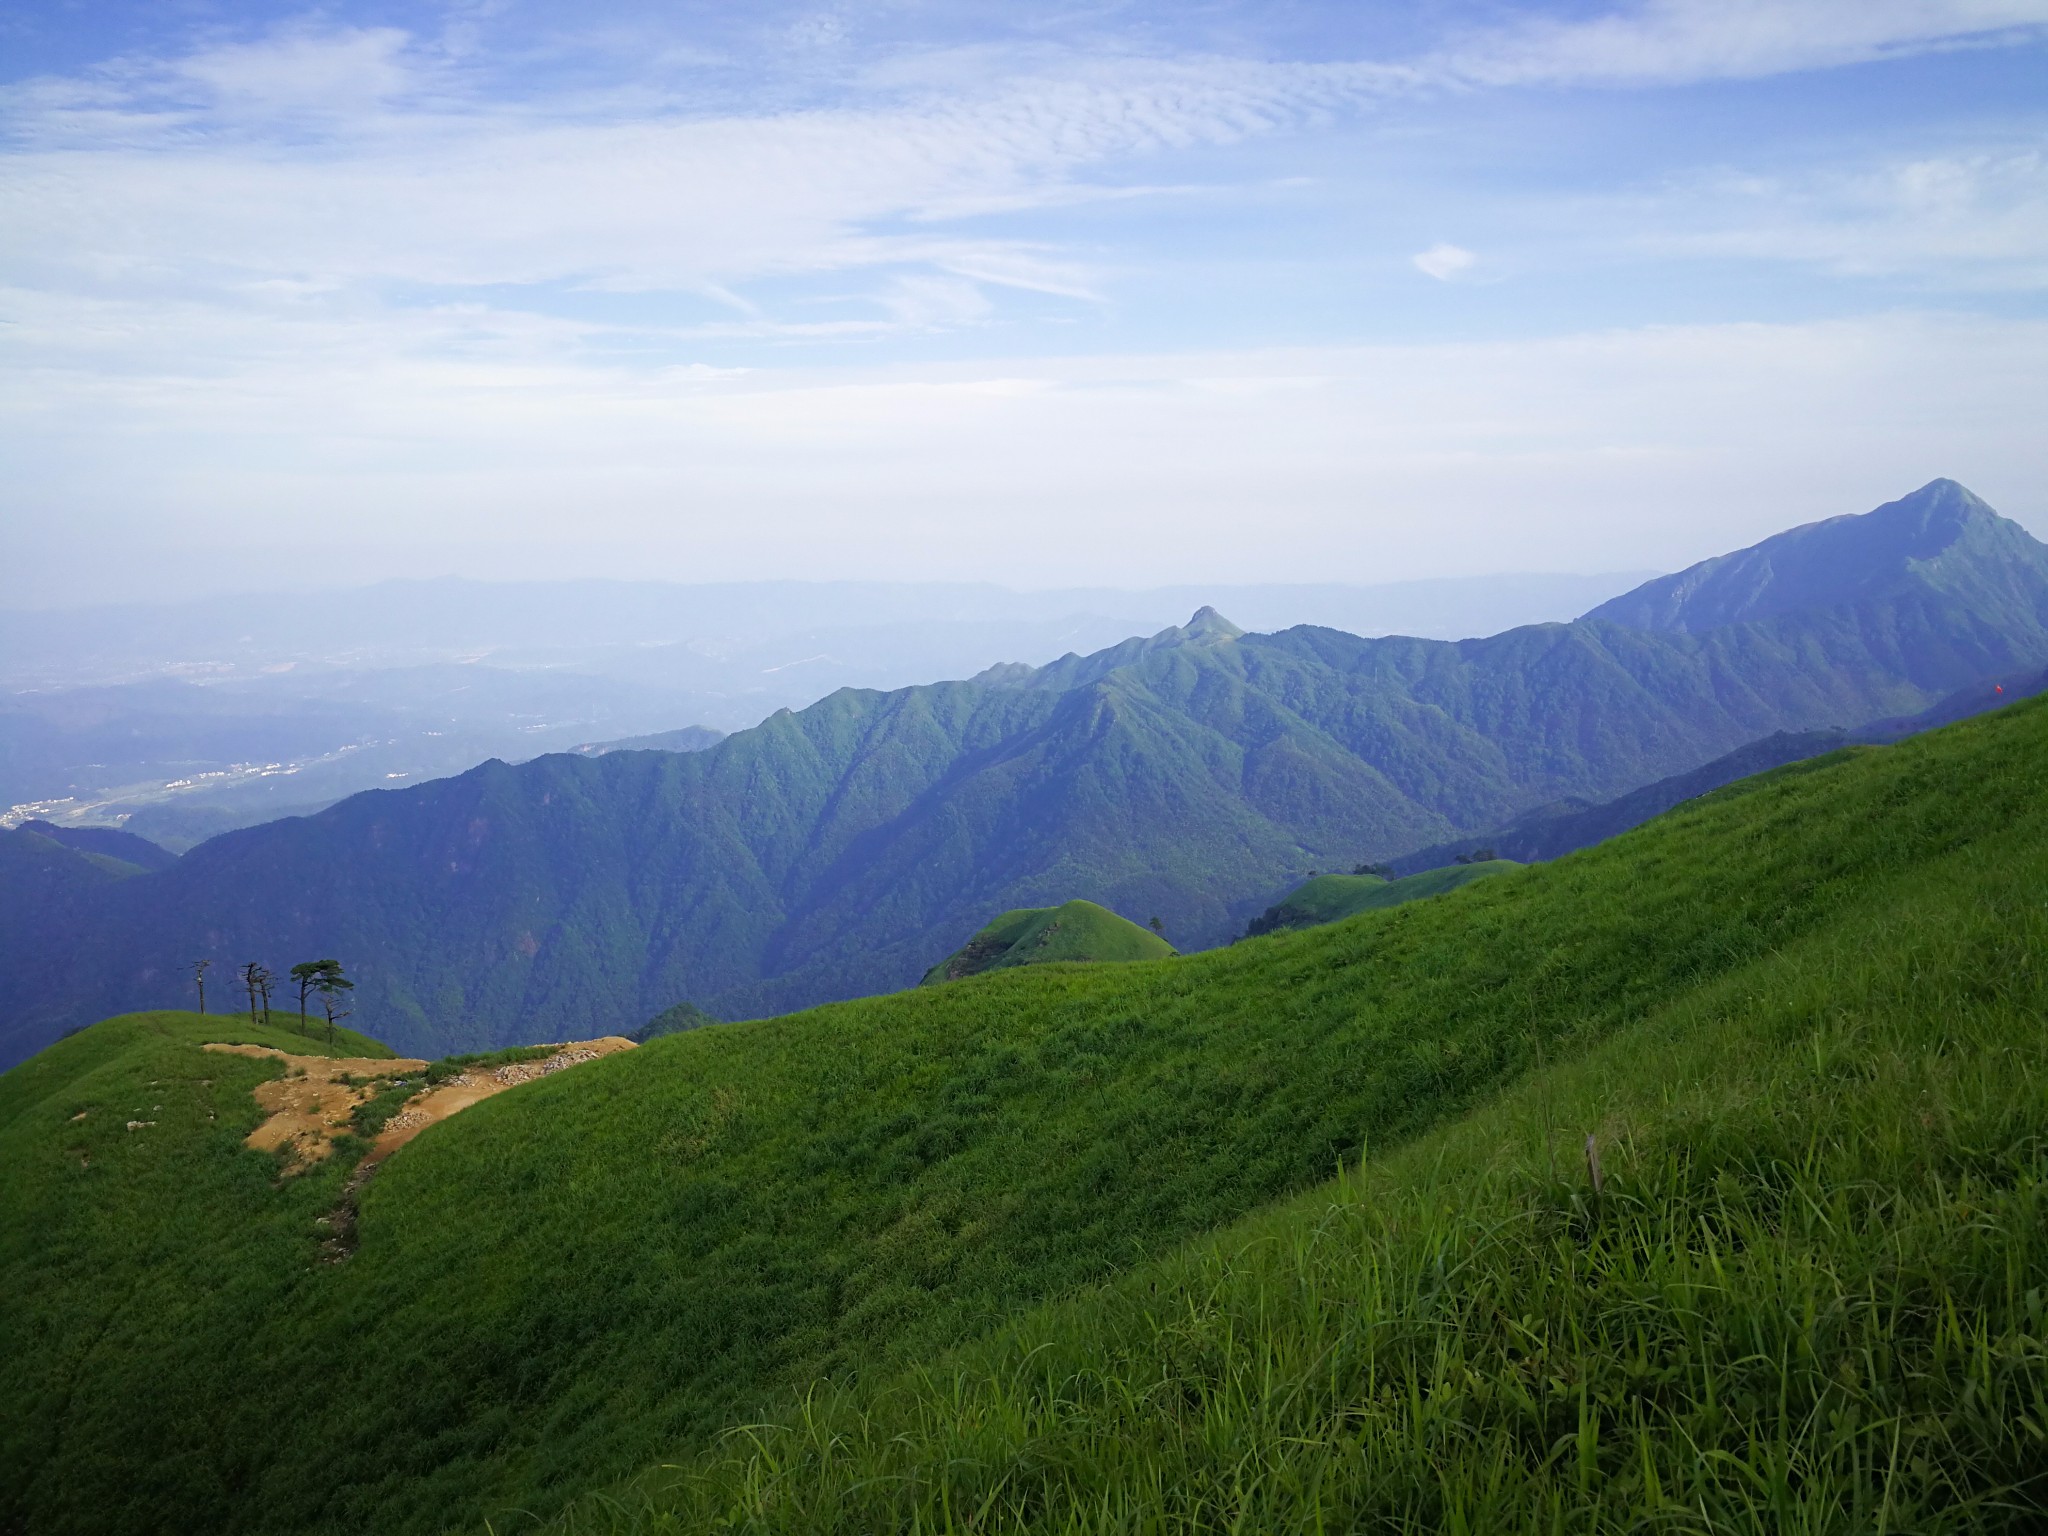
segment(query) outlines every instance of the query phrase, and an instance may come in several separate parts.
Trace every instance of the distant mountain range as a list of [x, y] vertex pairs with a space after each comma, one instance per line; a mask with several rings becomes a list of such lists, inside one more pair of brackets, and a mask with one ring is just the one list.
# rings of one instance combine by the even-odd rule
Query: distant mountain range
[[890, 692], [847, 689], [694, 753], [624, 751], [499, 764], [215, 838], [162, 872], [82, 887], [46, 917], [0, 935], [0, 1061], [13, 1061], [77, 1023], [185, 995], [181, 967], [197, 955], [272, 965], [335, 954], [358, 976], [358, 1024], [412, 1053], [629, 1029], [682, 998], [733, 1018], [905, 986], [999, 912], [1085, 898], [1139, 920], [1157, 913], [1182, 949], [1221, 943], [1313, 869], [1388, 861], [1566, 798], [1600, 802], [1705, 764], [1759, 738], [1909, 714], [1978, 679], [2048, 665], [2048, 550], [1955, 483], [1941, 480], [1872, 513], [1816, 525], [1640, 588], [1573, 623], [1532, 625], [1479, 640], [1368, 639], [1319, 627], [1248, 636], [1207, 608], [1185, 625], [1083, 656]]
[[691, 721], [711, 739], [846, 687], [886, 688], [973, 673], [997, 661], [1045, 660], [1153, 631], [1211, 600], [1267, 629], [1310, 622], [1367, 633], [1396, 632], [1453, 638], [1571, 614], [1629, 587], [1640, 577], [1525, 574], [1392, 583], [1015, 591], [987, 584], [839, 582], [670, 583], [578, 580], [498, 583], [444, 579], [400, 581], [328, 593], [319, 625], [307, 625], [300, 599], [280, 593], [48, 612], [0, 612], [0, 818], [121, 826], [182, 850], [221, 832], [318, 810], [360, 790], [426, 782], [497, 756], [516, 763], [550, 752], [623, 743]]

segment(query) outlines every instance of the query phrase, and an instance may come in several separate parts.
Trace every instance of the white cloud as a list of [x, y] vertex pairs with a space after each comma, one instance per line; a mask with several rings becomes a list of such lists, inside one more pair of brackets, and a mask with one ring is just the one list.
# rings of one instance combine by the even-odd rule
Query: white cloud
[[1937, 272], [1946, 288], [2048, 289], [2048, 144], [2006, 142], [1947, 153], [1773, 174], [1726, 174], [1696, 179], [1620, 211], [1622, 217], [1650, 230], [1637, 243], [1654, 254], [1792, 261], [1846, 275], [1908, 277]]
[[[905, 273], [1098, 302], [1105, 288], [1097, 258], [1014, 237], [964, 233], [961, 219], [1145, 192], [1096, 184], [1146, 154], [1299, 129], [1364, 103], [1449, 85], [1644, 81], [1808, 67], [1955, 43], [2048, 15], [2048, 0], [1875, 0], [1853, 6], [1804, 0], [1658, 0], [1587, 21], [1500, 28], [1418, 62], [1279, 63], [1219, 58], [1084, 57], [1040, 47], [1005, 69], [993, 50], [937, 52], [869, 70], [873, 90], [832, 108], [721, 114], [687, 110], [659, 90], [622, 88], [610, 97], [488, 98], [465, 57], [390, 29], [322, 30], [306, 26], [169, 60], [121, 59], [79, 80], [32, 82], [0, 94], [0, 127], [19, 148], [0, 156], [0, 281], [53, 292], [212, 297], [230, 308], [267, 284], [295, 284], [304, 293], [557, 284], [606, 291], [745, 296], [745, 284], [801, 274], [868, 274], [865, 305], [834, 316], [755, 316], [760, 324], [878, 331], [939, 311], [900, 303]], [[1455, 246], [1415, 258], [1432, 277], [1459, 276]], [[842, 20], [824, 11], [799, 26], [826, 42]]]
[[[1379, 78], [1370, 67], [1138, 60], [1003, 81], [976, 99], [933, 94], [836, 109], [717, 117], [569, 102], [516, 107], [448, 96], [448, 82], [386, 32], [291, 35], [154, 69], [116, 68], [86, 91], [42, 86], [15, 93], [7, 127], [29, 147], [0, 159], [0, 264], [17, 279], [61, 287], [81, 273], [107, 280], [232, 286], [253, 273], [315, 280], [473, 285], [569, 281], [617, 290], [686, 290], [791, 272], [846, 270], [914, 261], [1047, 292], [1088, 293], [1087, 273], [1017, 242], [879, 233], [891, 221], [937, 221], [992, 207], [1043, 206], [1089, 169], [1162, 148], [1224, 143], [1302, 121]], [[281, 140], [249, 114], [285, 103], [350, 105]]]
[[1478, 259], [1474, 253], [1458, 246], [1445, 243], [1438, 243], [1412, 256], [1411, 263], [1419, 271], [1439, 281], [1449, 282], [1462, 276], [1473, 268]]
[[[388, 30], [315, 29], [0, 91], [0, 445], [11, 546], [0, 601], [55, 579], [117, 580], [77, 551], [103, 548], [142, 585], [182, 558], [201, 570], [249, 542], [249, 529], [375, 564], [420, 543], [510, 575], [627, 568], [680, 576], [842, 572], [1072, 581], [1067, 549], [1098, 551], [1097, 574], [1137, 582], [1214, 574], [1372, 577], [1497, 567], [1672, 565], [1707, 550], [1676, 542], [1695, 523], [1721, 545], [1950, 472], [2037, 516], [2048, 343], [2039, 325], [1905, 318], [1815, 326], [1643, 330], [1490, 346], [1339, 349], [807, 372], [680, 367], [703, 338], [864, 338], [985, 327], [1011, 293], [1097, 319], [1125, 275], [1091, 236], [1052, 238], [1017, 215], [1154, 193], [1129, 183], [1147, 155], [1304, 130], [1389, 98], [1500, 86], [1624, 85], [1767, 74], [1968, 44], [2048, 17], [2048, 0], [1656, 0], [1586, 21], [1497, 28], [1414, 62], [1294, 63], [982, 49], [872, 63], [829, 107], [708, 110], [646, 80], [608, 94], [492, 96], [468, 54]], [[2004, 286], [2048, 280], [2048, 174], [2037, 142], [1915, 154], [1869, 167], [1696, 178], [1649, 198], [1608, 200], [1598, 239], [1636, 253], [1801, 260], [1837, 271], [1961, 270]], [[1513, 258], [1484, 233], [1411, 256], [1417, 271], [1448, 282]], [[605, 319], [564, 320], [546, 295], [569, 288]], [[713, 313], [644, 300], [696, 294]], [[821, 27], [810, 54], [851, 51]]]
[[[2048, 533], [2038, 422], [2048, 418], [2048, 322], [1906, 317], [1800, 325], [1651, 328], [1528, 341], [733, 372], [613, 366], [580, 337], [504, 327], [499, 316], [410, 316], [407, 335], [309, 318], [290, 344], [252, 324], [237, 369], [207, 380], [171, 366], [119, 376], [22, 369], [0, 379], [0, 453], [10, 465], [11, 549], [0, 602], [54, 594], [65, 579], [105, 596], [187, 576], [232, 588], [315, 552], [336, 580], [442, 567], [499, 575], [990, 577], [1026, 584], [1072, 584], [1074, 548], [1089, 549], [1089, 577], [1133, 584], [1202, 579], [1368, 580], [1484, 569], [1670, 568], [1798, 521], [1866, 507], [1942, 473], [1954, 475]], [[167, 360], [208, 315], [196, 307], [184, 322], [153, 310], [102, 316], [103, 334], [157, 324]]]
[[[866, 222], [1043, 196], [1078, 170], [1154, 149], [1224, 142], [1305, 123], [1317, 114], [1437, 83], [1634, 82], [1815, 67], [1966, 40], [1990, 30], [2048, 20], [2047, 0], [1659, 0], [1589, 21], [1501, 28], [1420, 62], [1262, 63], [1212, 58], [1086, 60], [1039, 51], [1023, 73], [979, 67], [966, 94], [931, 86], [863, 107], [742, 117], [679, 114], [656, 99], [536, 101], [519, 108], [464, 95], [458, 62], [390, 28], [318, 31], [306, 27], [165, 61], [120, 60], [84, 80], [35, 82], [7, 94], [6, 128], [29, 149], [7, 156], [5, 222], [20, 247], [86, 246], [101, 263], [259, 265], [428, 281], [524, 282], [591, 272], [649, 285], [859, 260], [874, 247], [851, 238]], [[322, 119], [308, 135], [280, 145], [263, 132], [279, 113]], [[800, 24], [807, 35], [832, 36], [842, 23], [827, 13]], [[107, 211], [97, 223], [77, 216], [75, 203]]]
[[1477, 85], [1643, 85], [1754, 77], [1859, 64], [1913, 53], [2013, 40], [2014, 33], [2036, 35], [2048, 24], [2048, 0], [1647, 0], [1585, 21], [1534, 20], [1475, 35], [1431, 60], [1431, 73]]

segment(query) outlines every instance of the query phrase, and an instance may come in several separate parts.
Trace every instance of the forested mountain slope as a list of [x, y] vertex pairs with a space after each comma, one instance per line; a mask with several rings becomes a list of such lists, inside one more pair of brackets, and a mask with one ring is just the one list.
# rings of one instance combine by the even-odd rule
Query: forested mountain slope
[[[2048, 598], [2048, 550], [1944, 481], [1878, 513], [1825, 525], [1837, 543], [1865, 532], [1892, 579], [1858, 586], [1845, 607], [1750, 597], [1769, 618], [1694, 632], [1588, 620], [1455, 643], [1357, 637], [1315, 628], [1246, 636], [1206, 610], [1191, 625], [1090, 656], [887, 693], [847, 690], [693, 754], [623, 752], [501, 765], [214, 839], [168, 869], [91, 894], [88, 914], [0, 935], [0, 1061], [108, 1012], [178, 1000], [180, 966], [197, 955], [272, 965], [335, 954], [359, 977], [358, 1022], [412, 1053], [627, 1029], [685, 997], [729, 1018], [909, 985], [997, 913], [1084, 897], [1131, 917], [1158, 915], [1183, 949], [1221, 942], [1311, 870], [1388, 859], [1572, 795], [1598, 801], [1706, 762], [1760, 737], [1911, 712], [1972, 679], [2048, 662]], [[1949, 545], [1897, 547], [1898, 507], [1919, 505]], [[2004, 594], [1989, 618], [1969, 605], [1985, 592]]]

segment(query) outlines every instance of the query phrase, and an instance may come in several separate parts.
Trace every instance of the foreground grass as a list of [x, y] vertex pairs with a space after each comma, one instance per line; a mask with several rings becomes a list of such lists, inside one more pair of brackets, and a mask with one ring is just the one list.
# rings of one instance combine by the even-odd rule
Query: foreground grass
[[[1831, 943], [1846, 998], [1892, 961], [1866, 951], [1880, 915], [1936, 899], [1935, 871], [1973, 857], [1989, 892], [2038, 883], [2048, 838], [2048, 710], [2025, 706], [1897, 747], [1837, 755], [1708, 797], [1606, 846], [1397, 909], [1182, 959], [1115, 966], [1041, 965], [775, 1020], [692, 1031], [501, 1094], [418, 1137], [361, 1192], [358, 1252], [341, 1267], [317, 1263], [318, 1183], [273, 1187], [268, 1162], [198, 1128], [176, 1155], [192, 1170], [130, 1224], [62, 1171], [73, 1056], [3, 1125], [37, 1172], [0, 1187], [0, 1317], [79, 1318], [6, 1335], [6, 1381], [38, 1415], [0, 1462], [0, 1529], [426, 1532], [512, 1509], [543, 1516], [664, 1456], [706, 1447], [818, 1381], [826, 1404], [1003, 1326], [1027, 1306], [1104, 1281], [1356, 1163], [1361, 1145], [1392, 1150], [1486, 1104], [1529, 1072], [1639, 1030], [1620, 1065], [1658, 1083], [1670, 1053], [1785, 957]], [[1165, 1422], [1204, 1425], [1193, 1443], [1047, 1386], [1046, 1452], [986, 1460], [990, 1518], [1109, 1523], [1157, 1506], [1187, 1527], [1228, 1506], [1284, 1526], [1285, 1445], [1226, 1434], [1232, 1387], [1205, 1398], [1206, 1362], [1235, 1338], [1261, 1372], [1266, 1348], [1188, 1281], [1191, 1355], [1156, 1367], [1184, 1403]], [[1370, 1327], [1373, 1390], [1460, 1348], [1445, 1321], [1470, 1331], [1474, 1378], [1485, 1381], [1486, 1336], [1454, 1309], [1495, 1248], [1449, 1246], [1431, 1304], [1408, 1332]], [[1114, 1364], [1115, 1292], [1064, 1313], [1038, 1356], [1074, 1382], [1146, 1381]], [[1535, 1242], [1581, 1242], [1590, 1266], [1655, 1164], [1631, 1153], [1615, 1145], [1604, 1223], [1581, 1237], [1560, 1176]], [[706, 1506], [678, 1505], [679, 1519], [836, 1520], [829, 1485], [775, 1493], [765, 1514], [706, 1473]], [[1580, 1314], [1528, 1312], [1509, 1267], [1495, 1292], [1544, 1344], [1524, 1383], [1546, 1403]], [[1085, 1472], [1123, 1434], [1156, 1436], [1141, 1458], [1205, 1500]], [[1304, 1385], [1258, 1404], [1273, 1423], [1324, 1423], [1303, 1357], [1288, 1353]], [[1495, 1200], [1506, 1255], [1527, 1171], [1454, 1194]], [[1326, 1390], [1370, 1416], [1396, 1411], [1340, 1371]], [[1971, 898], [1941, 897], [1941, 923], [1983, 936]], [[187, 1043], [181, 1075], [215, 1078], [225, 1123], [228, 1077]], [[1443, 1434], [1493, 1445], [1490, 1421], [1449, 1419]], [[1413, 1379], [1443, 1395], [1471, 1385], [1448, 1366]], [[1600, 1418], [1594, 1471], [1629, 1431]], [[1389, 1296], [1409, 1284], [1402, 1248], [1383, 1257]], [[916, 1504], [873, 1506], [876, 1521], [927, 1518]], [[1906, 1000], [1938, 1020], [1947, 982]], [[1330, 1271], [1353, 1298], [1378, 1295], [1342, 1268]], [[1083, 1433], [1055, 1443], [1053, 1421], [1070, 1414]], [[1588, 1405], [1613, 1384], [1587, 1371]]]
[[1659, 1011], [1577, 1063], [1549, 1068], [1469, 1118], [1164, 1262], [1025, 1317], [993, 1339], [879, 1384], [821, 1387], [696, 1459], [664, 1468], [624, 1495], [588, 1501], [552, 1528], [562, 1536], [725, 1531], [1137, 1532], [1530, 1530], [1832, 1532], [2040, 1530], [2048, 1510], [2048, 853], [2002, 840], [1969, 845], [1839, 913], [1837, 922]]
[[[251, 1026], [245, 1017], [168, 1011], [115, 1018], [60, 1042], [0, 1078], [0, 1364], [0, 1529], [147, 1529], [161, 1524], [166, 1510], [208, 1507], [233, 1496], [234, 1464], [191, 1454], [195, 1424], [259, 1445], [280, 1405], [250, 1405], [229, 1363], [252, 1318], [291, 1314], [303, 1304], [319, 1216], [332, 1207], [361, 1147], [340, 1146], [335, 1157], [302, 1178], [280, 1183], [276, 1159], [241, 1146], [261, 1118], [251, 1091], [285, 1070], [281, 1063], [199, 1050], [205, 1042], [260, 1044], [298, 1055], [390, 1057], [382, 1044], [340, 1029], [333, 1044], [286, 1027]], [[154, 1469], [142, 1482], [92, 1479], [90, 1503], [78, 1502], [64, 1470], [85, 1451]], [[35, 1509], [62, 1511], [57, 1526], [24, 1515]], [[111, 1376], [126, 1392], [95, 1390]]]

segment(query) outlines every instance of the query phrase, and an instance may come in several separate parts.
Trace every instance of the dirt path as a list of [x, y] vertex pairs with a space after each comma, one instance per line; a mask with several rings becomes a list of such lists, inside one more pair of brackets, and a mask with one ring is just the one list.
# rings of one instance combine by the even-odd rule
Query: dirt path
[[614, 1036], [556, 1046], [554, 1054], [544, 1059], [466, 1071], [414, 1097], [383, 1127], [364, 1163], [377, 1163], [418, 1135], [423, 1129], [497, 1093], [574, 1065], [637, 1047], [635, 1042], [624, 1037]]
[[[393, 1079], [403, 1080], [426, 1073], [428, 1062], [407, 1058], [340, 1058], [296, 1055], [265, 1046], [206, 1044], [204, 1050], [283, 1061], [286, 1075], [259, 1084], [252, 1090], [256, 1103], [270, 1114], [248, 1137], [245, 1145], [261, 1151], [286, 1153], [286, 1174], [298, 1173], [331, 1155], [336, 1137], [350, 1129], [355, 1110]], [[561, 1045], [546, 1059], [469, 1070], [430, 1088], [424, 1085], [383, 1128], [360, 1167], [359, 1178], [432, 1124], [507, 1089], [576, 1064], [634, 1048], [634, 1041], [615, 1036]]]

